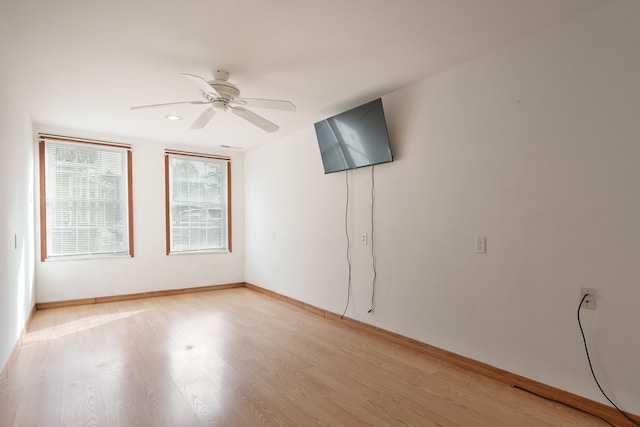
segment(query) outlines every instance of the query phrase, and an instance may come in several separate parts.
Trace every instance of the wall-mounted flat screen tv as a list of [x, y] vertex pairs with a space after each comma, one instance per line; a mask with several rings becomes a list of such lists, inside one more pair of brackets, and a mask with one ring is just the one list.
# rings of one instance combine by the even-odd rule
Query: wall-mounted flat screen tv
[[325, 174], [374, 165], [393, 161], [383, 107], [381, 99], [378, 99], [354, 108], [314, 124]]

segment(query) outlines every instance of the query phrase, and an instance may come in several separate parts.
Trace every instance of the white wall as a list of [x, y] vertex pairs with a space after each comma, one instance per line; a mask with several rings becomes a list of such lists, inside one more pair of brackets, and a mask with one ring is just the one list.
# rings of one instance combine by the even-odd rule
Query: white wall
[[[597, 310], [581, 312], [595, 368], [606, 391], [625, 409], [640, 415], [640, 341], [636, 338], [640, 317], [640, 275], [638, 260], [640, 253], [640, 119], [640, 1], [620, 0], [609, 3], [510, 46], [383, 98], [396, 162], [375, 167], [377, 280], [375, 312], [368, 315], [372, 274], [369, 247], [359, 244], [359, 235], [369, 229], [370, 168], [352, 172], [349, 228], [353, 238], [353, 286], [348, 316], [605, 403], [590, 378], [576, 317], [581, 286], [598, 290]], [[345, 177], [343, 173], [324, 176], [313, 128], [246, 153], [246, 281], [341, 314], [346, 301], [347, 281], [344, 229]], [[487, 254], [474, 254], [475, 235], [487, 235]]]
[[[92, 134], [73, 130], [57, 129], [37, 125], [34, 131], [34, 139], [41, 132], [132, 144], [134, 235], [135, 257], [128, 257], [70, 260], [39, 261], [39, 235], [37, 236], [36, 287], [36, 302], [58, 301], [97, 297], [242, 282], [244, 278], [244, 161], [242, 152], [217, 151], [205, 148], [163, 144], [155, 142], [122, 138], [116, 136]], [[232, 203], [233, 253], [222, 253], [166, 255], [165, 231], [164, 153], [166, 148], [197, 152], [226, 155], [232, 157]]]
[[33, 279], [34, 259], [33, 190], [33, 156], [31, 143], [31, 120], [27, 111], [21, 103], [20, 92], [10, 83], [14, 80], [0, 61], [0, 211], [0, 371], [4, 368], [26, 322], [34, 302], [34, 288]]

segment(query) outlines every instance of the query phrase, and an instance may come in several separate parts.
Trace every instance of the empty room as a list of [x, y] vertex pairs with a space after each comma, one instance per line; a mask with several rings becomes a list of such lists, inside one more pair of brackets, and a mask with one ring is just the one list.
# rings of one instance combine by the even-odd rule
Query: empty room
[[3, 0], [0, 9], [0, 426], [309, 426], [522, 426], [640, 426], [640, 309], [640, 119], [640, 3], [636, 0], [334, 0], [158, 1]]

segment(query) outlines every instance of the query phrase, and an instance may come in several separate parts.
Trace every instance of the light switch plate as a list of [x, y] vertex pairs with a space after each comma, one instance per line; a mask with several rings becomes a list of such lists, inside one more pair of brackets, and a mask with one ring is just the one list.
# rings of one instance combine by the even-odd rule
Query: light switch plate
[[486, 237], [484, 236], [476, 236], [475, 239], [475, 253], [481, 254], [485, 254], [486, 252]]

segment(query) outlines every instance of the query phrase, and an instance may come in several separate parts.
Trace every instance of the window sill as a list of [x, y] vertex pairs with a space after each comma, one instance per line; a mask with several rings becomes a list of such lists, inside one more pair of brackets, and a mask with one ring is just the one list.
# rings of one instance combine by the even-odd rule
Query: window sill
[[232, 252], [226, 249], [222, 249], [224, 250], [197, 250], [189, 251], [171, 252], [167, 255], [172, 256], [191, 255], [195, 255], [202, 254], [200, 255], [213, 254], [229, 254]]
[[77, 255], [61, 256], [49, 257], [44, 260], [44, 262], [52, 262], [75, 261], [98, 260], [111, 259], [133, 258], [133, 256], [126, 254], [97, 254], [95, 255]]

